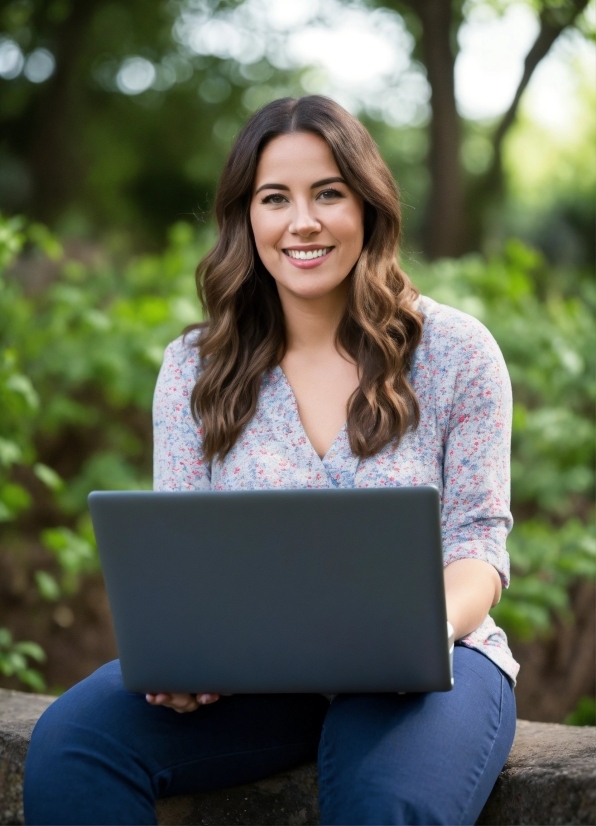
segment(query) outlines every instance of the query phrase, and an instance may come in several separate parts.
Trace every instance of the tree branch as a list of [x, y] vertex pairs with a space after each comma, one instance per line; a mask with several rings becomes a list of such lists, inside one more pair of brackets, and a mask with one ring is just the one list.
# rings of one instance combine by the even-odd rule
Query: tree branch
[[501, 147], [505, 136], [515, 120], [521, 98], [534, 72], [541, 60], [545, 57], [556, 40], [562, 32], [572, 24], [587, 5], [588, 0], [571, 0], [572, 7], [571, 12], [564, 21], [557, 18], [561, 9], [544, 8], [540, 15], [540, 31], [532, 47], [525, 58], [523, 74], [511, 104], [498, 126], [493, 137], [493, 144], [495, 164], [499, 164]]

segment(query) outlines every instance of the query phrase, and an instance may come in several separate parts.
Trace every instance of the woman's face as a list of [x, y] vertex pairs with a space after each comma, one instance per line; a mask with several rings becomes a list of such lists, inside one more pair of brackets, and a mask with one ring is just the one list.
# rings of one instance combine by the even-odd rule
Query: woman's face
[[250, 210], [250, 217], [257, 250], [262, 263], [275, 280], [282, 299], [291, 295], [304, 299], [314, 299], [345, 290], [345, 280], [357, 261], [363, 247], [363, 221], [364, 211], [362, 199], [345, 183], [326, 140], [312, 133], [294, 133], [275, 137], [264, 149], [257, 167]]

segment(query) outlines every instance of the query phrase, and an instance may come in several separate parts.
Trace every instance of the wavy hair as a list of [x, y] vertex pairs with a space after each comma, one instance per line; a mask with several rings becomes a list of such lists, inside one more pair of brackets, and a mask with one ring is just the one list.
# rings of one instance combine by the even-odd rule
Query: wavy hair
[[274, 280], [262, 264], [256, 250], [249, 214], [257, 163], [266, 144], [279, 135], [298, 132], [315, 133], [327, 142], [345, 181], [364, 201], [364, 247], [351, 273], [345, 311], [336, 331], [336, 342], [353, 358], [358, 368], [359, 384], [347, 403], [347, 431], [352, 452], [362, 458], [372, 456], [392, 441], [397, 445], [409, 426], [418, 426], [420, 414], [417, 398], [407, 378], [413, 356], [422, 334], [422, 318], [412, 304], [419, 294], [397, 263], [396, 254], [402, 221], [397, 187], [370, 134], [359, 121], [331, 99], [314, 94], [297, 99], [283, 98], [268, 104], [254, 114], [237, 137], [224, 168], [215, 199], [215, 211], [219, 232], [215, 245], [199, 264], [196, 273], [197, 292], [207, 314], [207, 322], [186, 329], [202, 331], [196, 340], [202, 369], [191, 395], [191, 410], [203, 429], [204, 460], [224, 459], [255, 412], [263, 373], [279, 364], [286, 351], [284, 316]]

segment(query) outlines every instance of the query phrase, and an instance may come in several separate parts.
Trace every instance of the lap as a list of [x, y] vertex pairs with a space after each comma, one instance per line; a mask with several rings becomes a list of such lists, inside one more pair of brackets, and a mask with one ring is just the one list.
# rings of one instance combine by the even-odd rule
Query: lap
[[[68, 798], [74, 822], [107, 822], [102, 801], [115, 798], [126, 822], [153, 822], [149, 815], [154, 797], [210, 790], [257, 779], [315, 757], [322, 727], [319, 751], [319, 781], [322, 823], [474, 823], [511, 748], [515, 725], [515, 700], [507, 679], [492, 662], [473, 650], [456, 646], [454, 658], [455, 687], [451, 692], [413, 695], [339, 695], [330, 706], [320, 695], [234, 695], [185, 714], [147, 704], [143, 696], [125, 691], [118, 661], [110, 662], [56, 700], [41, 717], [32, 737], [25, 782], [30, 822], [64, 822], [64, 800]], [[40, 799], [54, 807], [54, 820], [42, 820], [34, 808]], [[83, 820], [78, 812], [87, 812], [90, 789], [94, 792], [97, 820]]]
[[274, 695], [233, 695], [189, 713], [180, 714], [169, 708], [150, 706], [142, 695], [126, 691], [123, 686], [119, 660], [105, 665], [57, 699], [42, 716], [32, 737], [32, 752], [42, 741], [49, 742], [45, 736], [51, 730], [54, 748], [76, 741], [105, 742], [106, 750], [112, 747], [127, 754], [153, 778], [157, 794], [175, 794], [205, 790], [247, 781], [283, 768], [304, 759], [314, 758], [328, 702], [319, 695], [288, 694]]
[[334, 700], [326, 717], [319, 752], [319, 783], [323, 823], [474, 823], [508, 755], [515, 731], [515, 701], [509, 681], [493, 663], [477, 651], [457, 645], [454, 654], [454, 689], [449, 692], [401, 695], [341, 695]]

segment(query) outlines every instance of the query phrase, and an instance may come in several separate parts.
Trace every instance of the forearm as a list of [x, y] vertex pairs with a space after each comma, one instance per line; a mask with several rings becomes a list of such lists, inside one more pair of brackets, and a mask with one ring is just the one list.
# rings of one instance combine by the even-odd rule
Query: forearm
[[501, 580], [495, 568], [487, 562], [475, 559], [459, 559], [448, 565], [444, 571], [447, 617], [454, 629], [456, 641], [478, 628], [486, 617], [491, 607], [499, 601], [501, 593]]

